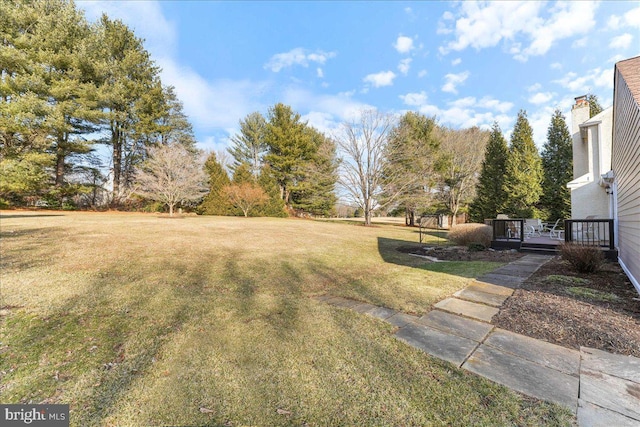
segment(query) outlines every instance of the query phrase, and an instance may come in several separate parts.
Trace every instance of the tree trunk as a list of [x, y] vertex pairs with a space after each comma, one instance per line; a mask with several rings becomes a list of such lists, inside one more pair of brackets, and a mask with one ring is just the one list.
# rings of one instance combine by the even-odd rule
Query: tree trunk
[[111, 141], [113, 149], [113, 204], [118, 206], [120, 195], [120, 187], [122, 164], [122, 144], [120, 132], [117, 123], [112, 123], [112, 134]]
[[63, 148], [60, 145], [60, 140], [58, 143], [58, 147], [56, 151], [56, 157], [55, 180], [55, 185], [60, 188], [64, 183], [64, 170], [65, 156]]
[[168, 204], [169, 206], [169, 214], [172, 218], [174, 209], [174, 204], [170, 204], [172, 203]]

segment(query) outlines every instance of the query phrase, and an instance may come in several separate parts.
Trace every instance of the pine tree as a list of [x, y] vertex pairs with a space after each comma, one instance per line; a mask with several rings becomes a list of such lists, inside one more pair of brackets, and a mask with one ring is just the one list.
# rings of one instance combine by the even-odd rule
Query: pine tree
[[587, 101], [589, 102], [590, 108], [590, 118], [593, 117], [603, 111], [603, 108], [599, 102], [599, 100], [597, 96], [593, 94], [588, 94], [587, 97]]
[[213, 151], [208, 157], [204, 166], [205, 172], [208, 177], [209, 192], [204, 198], [197, 211], [201, 214], [212, 215], [227, 215], [231, 214], [231, 208], [223, 191], [224, 187], [230, 184], [230, 180], [228, 175], [217, 159], [216, 155]]
[[506, 194], [503, 187], [504, 175], [506, 162], [508, 155], [508, 147], [498, 123], [494, 122], [491, 132], [490, 137], [485, 150], [485, 155], [476, 189], [476, 197], [470, 208], [470, 217], [472, 221], [481, 222], [488, 218], [495, 218], [499, 212], [501, 213], [506, 201]]
[[304, 166], [300, 177], [296, 181], [291, 190], [291, 205], [293, 209], [318, 216], [328, 216], [332, 211], [337, 199], [334, 192], [337, 179], [337, 172], [336, 147], [335, 142], [313, 128], [306, 128], [315, 146], [315, 153]]
[[268, 196], [268, 200], [256, 210], [256, 215], [270, 217], [288, 217], [284, 201], [281, 197], [279, 187], [272, 173], [270, 173], [268, 165], [261, 168], [260, 174], [258, 178], [258, 183]]
[[543, 175], [540, 155], [533, 140], [533, 132], [524, 110], [520, 110], [517, 120], [512, 133], [508, 156], [506, 161], [503, 188], [506, 194], [506, 201], [504, 209], [510, 215], [521, 218], [533, 218], [537, 215], [535, 207], [539, 200], [542, 193], [542, 183]]
[[265, 155], [264, 160], [270, 167], [270, 171], [273, 175], [280, 188], [281, 197], [289, 209], [291, 206], [291, 192], [296, 183], [300, 178], [306, 164], [312, 159], [317, 149], [313, 142], [312, 136], [307, 130], [307, 123], [301, 121], [299, 114], [292, 111], [291, 107], [280, 103], [269, 109], [268, 119], [266, 127], [265, 142], [268, 147], [268, 154]]
[[232, 145], [228, 150], [234, 159], [233, 169], [242, 164], [247, 162], [250, 166], [251, 172], [256, 178], [260, 173], [264, 155], [266, 154], [267, 148], [265, 141], [266, 122], [263, 116], [259, 112], [255, 112], [248, 115], [245, 119], [240, 121], [240, 133], [230, 138]]
[[552, 117], [548, 130], [546, 143], [541, 156], [544, 175], [541, 202], [543, 208], [548, 214], [547, 220], [553, 221], [570, 217], [571, 209], [571, 194], [566, 184], [573, 178], [572, 154], [572, 139], [564, 117], [558, 108]]

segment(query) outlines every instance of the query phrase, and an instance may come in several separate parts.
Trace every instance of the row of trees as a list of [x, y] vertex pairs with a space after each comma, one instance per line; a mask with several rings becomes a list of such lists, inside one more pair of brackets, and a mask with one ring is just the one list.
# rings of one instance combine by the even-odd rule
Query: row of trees
[[[562, 112], [557, 109], [552, 116], [547, 133], [547, 140], [540, 155], [532, 138], [533, 133], [524, 111], [520, 111], [508, 146], [498, 125], [493, 126], [485, 154], [477, 184], [477, 195], [470, 207], [470, 216], [473, 221], [481, 222], [486, 218], [495, 218], [497, 214], [501, 213], [520, 218], [543, 218], [551, 221], [571, 217], [571, 196], [567, 184], [573, 177], [572, 138]], [[595, 95], [588, 95], [591, 117], [601, 112], [602, 108]]]
[[[145, 158], [149, 147], [177, 143], [191, 150], [196, 148], [192, 130], [172, 87], [163, 86], [159, 76], [159, 70], [143, 46], [143, 42], [122, 22], [103, 15], [95, 24], [89, 24], [73, 2], [62, 0], [4, 0], [0, 13], [0, 171], [0, 199], [11, 204], [24, 204], [43, 199], [55, 204], [76, 202], [87, 205], [106, 203], [119, 204], [130, 191], [135, 169]], [[110, 157], [107, 164], [94, 152], [100, 143], [108, 148]], [[104, 188], [108, 181], [112, 190], [106, 194]]]
[[213, 153], [209, 156], [206, 165], [211, 190], [199, 208], [200, 213], [219, 215], [234, 214], [276, 216], [291, 214], [306, 214], [320, 216], [331, 215], [336, 201], [335, 188], [338, 164], [335, 142], [311, 126], [287, 105], [279, 103], [270, 108], [266, 118], [256, 111], [240, 121], [240, 132], [231, 138], [231, 146], [228, 151], [232, 158], [230, 179], [221, 160]]

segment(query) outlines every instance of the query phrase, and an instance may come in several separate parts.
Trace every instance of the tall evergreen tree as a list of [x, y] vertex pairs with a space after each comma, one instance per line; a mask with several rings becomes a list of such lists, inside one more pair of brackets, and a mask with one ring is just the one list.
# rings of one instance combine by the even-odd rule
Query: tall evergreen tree
[[544, 175], [541, 202], [543, 208], [547, 213], [549, 222], [570, 217], [571, 209], [571, 194], [566, 184], [573, 179], [572, 152], [572, 139], [564, 117], [560, 110], [556, 109], [553, 115], [548, 129], [546, 142], [541, 156]]
[[161, 97], [162, 91], [158, 81], [159, 70], [144, 47], [143, 42], [120, 20], [111, 20], [104, 14], [96, 27], [98, 35], [98, 44], [96, 48], [101, 61], [98, 65], [100, 82], [100, 102], [106, 113], [105, 125], [109, 136], [104, 142], [112, 148], [113, 193], [114, 203], [118, 204], [120, 199], [131, 180], [134, 166], [139, 159], [139, 153], [142, 147], [140, 138], [136, 136], [136, 125], [140, 124], [142, 115], [147, 110], [144, 104], [154, 104], [147, 98], [154, 93]]
[[603, 111], [603, 108], [600, 103], [598, 97], [594, 94], [588, 94], [587, 97], [587, 101], [589, 102], [590, 108], [590, 118], [598, 114]]
[[208, 182], [209, 192], [204, 198], [197, 210], [199, 213], [209, 215], [229, 215], [231, 212], [231, 208], [225, 195], [223, 189], [230, 184], [230, 179], [223, 167], [217, 159], [215, 152], [211, 152], [205, 162], [204, 167], [205, 172], [208, 177]]
[[244, 120], [240, 120], [240, 133], [231, 137], [230, 140], [232, 145], [228, 150], [234, 159], [233, 169], [244, 163], [250, 164], [251, 173], [256, 177], [260, 174], [263, 158], [267, 151], [267, 145], [265, 141], [266, 120], [259, 112], [255, 112], [248, 115]]
[[506, 162], [509, 151], [507, 143], [497, 122], [494, 122], [486, 148], [480, 174], [476, 188], [476, 197], [470, 208], [470, 219], [476, 222], [482, 222], [488, 218], [495, 218], [498, 213], [501, 213], [506, 201], [506, 195], [503, 185]]
[[533, 132], [524, 110], [520, 110], [517, 120], [512, 133], [508, 156], [506, 162], [503, 186], [506, 196], [505, 211], [513, 216], [523, 218], [533, 218], [537, 215], [535, 207], [539, 200], [542, 193], [542, 183], [543, 175], [540, 155], [533, 140]]
[[291, 205], [293, 209], [320, 216], [329, 216], [337, 200], [334, 190], [337, 179], [337, 171], [338, 163], [336, 159], [336, 146], [334, 141], [313, 128], [308, 127], [307, 131], [312, 139], [315, 148], [315, 152], [309, 161], [304, 165], [301, 175], [292, 188]]
[[302, 176], [307, 163], [311, 161], [317, 150], [310, 132], [308, 132], [306, 122], [301, 121], [299, 114], [292, 111], [291, 107], [279, 103], [269, 109], [268, 119], [266, 129], [265, 141], [268, 147], [268, 152], [264, 158], [280, 188], [281, 196], [288, 208], [292, 208], [291, 193], [295, 186]]

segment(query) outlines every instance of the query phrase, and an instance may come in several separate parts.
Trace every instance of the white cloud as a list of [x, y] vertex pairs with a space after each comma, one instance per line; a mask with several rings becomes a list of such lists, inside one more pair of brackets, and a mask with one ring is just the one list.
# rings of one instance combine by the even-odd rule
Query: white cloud
[[239, 119], [254, 111], [262, 110], [264, 106], [259, 103], [260, 95], [265, 93], [269, 87], [267, 83], [258, 83], [247, 80], [236, 81], [232, 80], [219, 80], [210, 82], [188, 67], [180, 66], [170, 60], [158, 62], [163, 69], [162, 77], [163, 83], [172, 85], [176, 88], [176, 92], [184, 105], [184, 110], [194, 125], [205, 130], [236, 128]]
[[594, 69], [586, 71], [580, 75], [574, 72], [570, 72], [560, 79], [554, 80], [552, 81], [573, 93], [582, 94], [587, 93], [597, 87], [611, 89], [613, 88], [613, 69], [609, 68], [603, 69], [598, 67]]
[[396, 41], [393, 45], [394, 48], [400, 53], [404, 54], [408, 53], [414, 48], [413, 43], [413, 39], [409, 37], [403, 36], [398, 36], [397, 40]]
[[297, 65], [307, 67], [311, 61], [321, 65], [325, 63], [327, 59], [335, 57], [336, 53], [332, 52], [317, 51], [311, 53], [307, 50], [302, 48], [295, 48], [288, 52], [274, 54], [264, 66], [265, 69], [268, 69], [274, 72], [278, 72], [285, 68]]
[[428, 73], [427, 70], [423, 69], [424, 70], [420, 70], [418, 74], [418, 77], [421, 78], [425, 77]]
[[427, 100], [427, 96], [426, 92], [422, 91], [419, 93], [409, 93], [405, 95], [398, 96], [403, 100], [404, 104], [411, 106], [421, 106], [425, 104]]
[[460, 51], [470, 47], [477, 50], [497, 46], [501, 41], [516, 60], [525, 61], [531, 56], [545, 55], [557, 40], [588, 33], [595, 25], [595, 13], [598, 3], [594, 1], [587, 2], [557, 2], [552, 8], [545, 8], [543, 2], [460, 2], [460, 18], [455, 21], [455, 39], [439, 49], [443, 55], [453, 51]]
[[393, 81], [396, 77], [395, 73], [391, 71], [385, 71], [377, 73], [368, 75], [362, 80], [366, 83], [371, 83], [374, 87], [378, 87], [389, 86], [393, 85]]
[[324, 78], [324, 73], [322, 69], [318, 67], [316, 71], [318, 79], [319, 78]]
[[412, 58], [406, 58], [401, 60], [398, 66], [398, 70], [404, 75], [406, 76], [407, 75], [410, 68], [410, 65], [412, 61]]
[[625, 24], [631, 27], [637, 28], [640, 29], [640, 6], [629, 11], [624, 14], [624, 20]]
[[542, 86], [540, 83], [536, 83], [526, 88], [528, 92], [534, 92], [539, 90], [543, 87]]
[[462, 61], [462, 59], [461, 58], [457, 58], [453, 60], [452, 59], [451, 64], [452, 66], [456, 66], [460, 64]]
[[[177, 45], [177, 32], [176, 25], [164, 17], [159, 1], [130, 2], [116, 1], [79, 1], [76, 6], [85, 11], [85, 15], [89, 21], [97, 21], [104, 12], [112, 19], [120, 19], [135, 32], [136, 36], [145, 39], [145, 47], [152, 55], [154, 59], [173, 55]], [[145, 19], [137, 19], [142, 16]]]
[[557, 62], [553, 63], [550, 66], [551, 69], [561, 70], [563, 67], [561, 63]]
[[614, 49], [620, 49], [624, 50], [628, 48], [631, 44], [633, 40], [633, 35], [629, 33], [625, 33], [621, 35], [612, 38], [609, 44], [609, 48]]
[[538, 105], [542, 104], [546, 104], [551, 100], [552, 100], [555, 94], [550, 92], [538, 92], [531, 96], [528, 101], [533, 104]]
[[447, 92], [457, 94], [457, 86], [465, 82], [470, 75], [471, 74], [467, 71], [461, 73], [455, 74], [450, 73], [445, 75], [445, 83], [441, 89], [443, 92]]
[[305, 89], [297, 88], [291, 88], [283, 92], [283, 102], [291, 106], [295, 111], [309, 111], [301, 117], [320, 131], [330, 133], [339, 128], [340, 124], [345, 121], [352, 120], [359, 115], [361, 111], [372, 109], [375, 107], [353, 99], [354, 91], [341, 93], [334, 95], [321, 95], [315, 94]]

